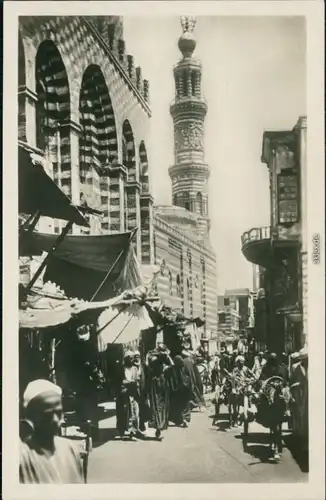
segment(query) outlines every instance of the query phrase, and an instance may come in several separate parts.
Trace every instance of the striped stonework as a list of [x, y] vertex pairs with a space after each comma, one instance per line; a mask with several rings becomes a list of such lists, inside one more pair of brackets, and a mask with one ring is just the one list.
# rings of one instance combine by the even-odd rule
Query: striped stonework
[[[139, 182], [130, 182], [128, 181], [125, 185], [125, 226], [127, 231], [131, 231], [137, 228], [140, 228], [141, 219], [140, 204], [140, 187]], [[141, 260], [141, 234], [138, 230], [137, 233], [132, 243], [137, 256], [140, 262]]]
[[109, 214], [106, 222], [108, 230], [113, 233], [126, 231], [125, 220], [125, 195], [124, 190], [125, 180], [127, 176], [127, 170], [121, 165], [117, 165], [110, 168], [109, 195], [108, 194], [109, 210]]
[[168, 269], [163, 276], [158, 277], [158, 292], [163, 302], [167, 305], [182, 312], [187, 316], [206, 318], [206, 329], [213, 334], [217, 334], [216, 280], [216, 258], [214, 252], [198, 243], [192, 235], [183, 233], [180, 229], [167, 223], [156, 213], [154, 217], [154, 226], [156, 262], [165, 261]]
[[[117, 16], [91, 17], [20, 17], [18, 38], [19, 54], [19, 80], [18, 109], [19, 139], [33, 147], [38, 147], [53, 164], [53, 178], [75, 204], [85, 201], [93, 208], [103, 211], [102, 219], [91, 217], [91, 232], [112, 232], [123, 231], [128, 227], [140, 227], [140, 196], [125, 186], [126, 182], [143, 182], [142, 191], [149, 193], [148, 159], [145, 145], [149, 130], [150, 109], [148, 105], [149, 87], [148, 81], [143, 82], [140, 69], [134, 69], [134, 59], [126, 54], [123, 39], [122, 19]], [[62, 223], [55, 221], [56, 232], [60, 231]], [[144, 240], [148, 239], [148, 229], [144, 227]], [[140, 248], [141, 235], [139, 230], [137, 249]], [[126, 192], [131, 194], [129, 200], [125, 199]], [[73, 231], [80, 232], [75, 226]]]
[[[207, 192], [208, 166], [196, 161], [203, 158], [201, 126], [207, 105], [200, 99], [200, 75], [197, 70], [185, 86], [195, 93], [190, 100], [179, 106], [176, 118], [181, 140], [186, 129], [185, 141], [195, 141], [191, 169], [184, 165], [176, 166], [172, 177], [174, 194], [179, 196], [174, 202], [193, 211], [192, 218], [181, 214], [180, 223], [167, 222], [155, 214], [150, 185], [150, 153], [147, 149], [150, 128], [149, 85], [147, 80], [143, 80], [141, 70], [135, 66], [133, 57], [127, 53], [123, 37], [122, 19], [117, 16], [31, 17], [19, 18], [19, 60], [18, 119], [20, 140], [37, 150], [53, 165], [53, 178], [70, 197], [75, 204], [85, 202], [91, 207], [102, 211], [103, 217], [89, 216], [90, 229], [73, 228], [74, 232], [90, 234], [122, 232], [139, 228], [133, 241], [139, 259], [148, 265], [165, 260], [166, 266], [158, 280], [157, 287], [162, 301], [189, 316], [206, 316], [208, 330], [217, 331], [216, 296], [216, 265], [214, 251], [198, 241], [199, 233], [204, 233], [208, 219]], [[54, 220], [55, 231], [60, 232], [62, 223]]]
[[140, 197], [141, 221], [141, 249], [142, 261], [145, 265], [154, 262], [153, 239], [153, 197], [149, 194], [142, 193]]

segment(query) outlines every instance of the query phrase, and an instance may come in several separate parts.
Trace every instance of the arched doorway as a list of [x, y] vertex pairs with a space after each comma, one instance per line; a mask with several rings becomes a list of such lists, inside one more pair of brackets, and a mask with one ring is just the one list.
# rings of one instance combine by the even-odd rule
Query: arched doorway
[[[111, 210], [110, 202], [115, 203], [116, 200], [110, 200], [109, 166], [117, 160], [118, 154], [118, 148], [115, 118], [111, 100], [104, 76], [99, 66], [91, 64], [84, 73], [81, 86], [79, 107], [81, 131], [79, 147], [80, 178], [82, 197], [82, 201], [86, 201], [88, 205], [103, 212], [102, 224], [98, 217], [91, 217], [91, 229], [93, 233], [112, 230], [119, 230], [119, 221], [117, 229], [112, 227], [109, 221]], [[114, 189], [114, 181], [111, 188]], [[119, 213], [115, 219], [119, 219]]]
[[47, 158], [52, 162], [54, 179], [67, 195], [71, 197], [71, 160], [69, 123], [70, 117], [70, 96], [68, 79], [65, 67], [59, 51], [52, 41], [47, 40], [41, 43], [38, 49], [36, 57], [36, 91], [38, 99], [36, 109], [36, 141], [37, 147], [43, 150]]
[[21, 34], [18, 29], [18, 138], [23, 141], [27, 143], [26, 130], [26, 100], [25, 96], [26, 78], [26, 73], [25, 52], [24, 48]]
[[82, 132], [80, 140], [80, 170], [81, 176], [93, 166], [100, 172], [117, 158], [117, 138], [115, 118], [109, 93], [103, 74], [100, 68], [95, 65], [91, 65], [86, 70], [83, 76], [80, 94], [80, 103], [79, 107], [80, 115], [80, 124], [82, 128]]
[[122, 132], [123, 154], [123, 163], [126, 167], [128, 172], [128, 181], [137, 181], [136, 168], [136, 153], [134, 137], [132, 129], [129, 121], [125, 120], [123, 124]]

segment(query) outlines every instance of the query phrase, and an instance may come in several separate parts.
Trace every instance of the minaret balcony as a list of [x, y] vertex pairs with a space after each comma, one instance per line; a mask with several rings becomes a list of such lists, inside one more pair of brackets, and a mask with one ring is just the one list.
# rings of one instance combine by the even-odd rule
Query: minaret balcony
[[210, 175], [210, 168], [207, 164], [203, 163], [198, 164], [190, 163], [186, 163], [182, 164], [176, 164], [169, 167], [168, 172], [172, 179], [177, 176], [181, 175], [185, 175], [194, 174], [200, 179], [204, 181], [208, 179]]
[[206, 115], [208, 107], [206, 102], [204, 98], [200, 98], [192, 95], [190, 96], [183, 96], [177, 97], [172, 103], [170, 107], [170, 112], [173, 117], [182, 114], [190, 114], [193, 116], [194, 113], [196, 113], [203, 117]]
[[272, 264], [275, 258], [275, 253], [278, 249], [287, 248], [290, 246], [297, 246], [299, 242], [299, 234], [295, 234], [288, 237], [284, 236], [284, 227], [277, 227], [273, 234], [269, 225], [264, 227], [259, 227], [253, 228], [243, 233], [241, 238], [242, 248], [242, 252], [246, 260], [254, 264], [267, 268]]

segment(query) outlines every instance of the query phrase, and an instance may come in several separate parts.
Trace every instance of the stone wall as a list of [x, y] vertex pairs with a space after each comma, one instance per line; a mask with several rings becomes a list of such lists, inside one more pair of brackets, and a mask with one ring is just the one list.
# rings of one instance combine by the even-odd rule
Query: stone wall
[[217, 313], [216, 290], [217, 286], [216, 267], [216, 258], [213, 251], [200, 245], [192, 239], [187, 237], [176, 228], [168, 224], [157, 216], [154, 216], [154, 249], [156, 263], [160, 264], [163, 260], [165, 264], [162, 275], [157, 279], [157, 290], [163, 302], [167, 305], [181, 312], [189, 317], [200, 317], [206, 321], [206, 331], [208, 335], [217, 335]]

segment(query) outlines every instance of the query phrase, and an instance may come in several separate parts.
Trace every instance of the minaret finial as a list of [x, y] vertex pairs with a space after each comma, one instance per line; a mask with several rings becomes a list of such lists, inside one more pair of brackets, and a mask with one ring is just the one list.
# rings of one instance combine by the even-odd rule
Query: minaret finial
[[180, 19], [183, 33], [179, 40], [178, 45], [180, 50], [184, 57], [191, 57], [194, 50], [196, 46], [196, 41], [193, 32], [196, 22], [196, 18], [189, 16], [181, 16]]
[[196, 18], [193, 16], [181, 16], [180, 19], [183, 32], [184, 33], [189, 32], [189, 33], [193, 32], [196, 24]]

